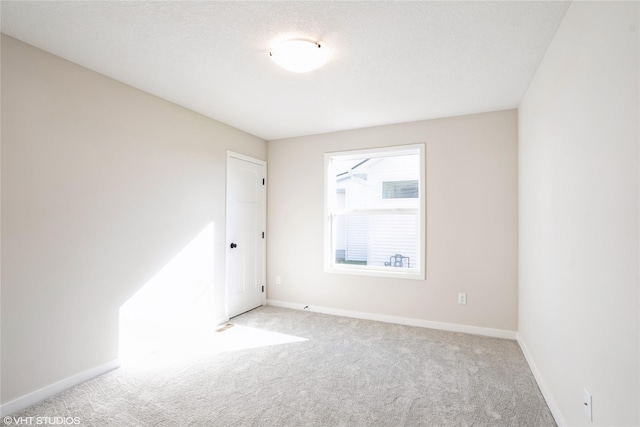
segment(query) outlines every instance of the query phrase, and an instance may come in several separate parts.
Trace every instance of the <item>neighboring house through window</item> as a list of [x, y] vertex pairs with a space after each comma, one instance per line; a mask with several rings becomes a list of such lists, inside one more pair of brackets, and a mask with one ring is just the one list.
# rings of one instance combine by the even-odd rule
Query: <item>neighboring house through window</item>
[[328, 153], [325, 157], [326, 198], [325, 203], [327, 218], [325, 246], [327, 271], [420, 279], [424, 279], [425, 252], [424, 177], [424, 144], [411, 145], [344, 152]]

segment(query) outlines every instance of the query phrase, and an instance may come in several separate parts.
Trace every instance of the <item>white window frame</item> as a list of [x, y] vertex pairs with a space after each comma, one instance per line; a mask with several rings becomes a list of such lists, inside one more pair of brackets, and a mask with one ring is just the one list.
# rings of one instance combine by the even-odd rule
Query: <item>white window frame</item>
[[[325, 272], [334, 273], [421, 280], [425, 280], [426, 254], [426, 205], [425, 143], [337, 152], [325, 153], [325, 186], [324, 190], [325, 224], [324, 252], [325, 256]], [[419, 197], [419, 218], [417, 268], [409, 271], [397, 267], [375, 266], [367, 266], [335, 263], [335, 242], [336, 238], [333, 224], [338, 209], [334, 206], [336, 190], [335, 177], [329, 175], [332, 159], [337, 158], [343, 160], [351, 158], [358, 159], [365, 157], [370, 158], [396, 156], [406, 154], [414, 154], [418, 151], [420, 162]], [[370, 214], [391, 213], [395, 214], [408, 213], [416, 213], [416, 209], [394, 208], [390, 209], [370, 209], [348, 210], [348, 212], [356, 212], [364, 214]]]

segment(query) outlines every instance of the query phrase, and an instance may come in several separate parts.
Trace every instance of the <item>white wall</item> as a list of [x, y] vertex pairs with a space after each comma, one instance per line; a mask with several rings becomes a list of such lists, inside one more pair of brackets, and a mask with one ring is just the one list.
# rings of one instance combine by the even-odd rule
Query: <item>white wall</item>
[[[558, 420], [569, 425], [640, 425], [639, 354], [639, 111], [639, 2], [573, 2], [564, 19], [519, 108], [519, 162], [520, 262], [519, 335]], [[583, 416], [582, 401], [584, 387], [593, 395], [593, 424]]]
[[266, 142], [2, 35], [2, 368], [2, 403], [118, 358], [118, 309], [198, 236], [209, 236], [215, 257], [209, 257], [209, 289], [183, 289], [213, 296], [208, 306], [218, 318], [224, 317], [225, 237], [225, 174], [227, 149], [266, 160]]
[[[305, 305], [415, 319], [513, 331], [517, 328], [517, 112], [506, 111], [372, 128], [268, 142], [269, 174], [268, 199], [268, 299], [295, 304], [301, 308]], [[323, 258], [324, 196], [324, 152], [409, 144], [426, 142], [427, 229], [426, 234], [426, 281], [347, 275], [324, 272]], [[457, 292], [468, 292], [468, 305], [457, 305]], [[282, 276], [282, 284], [276, 284], [275, 276]]]

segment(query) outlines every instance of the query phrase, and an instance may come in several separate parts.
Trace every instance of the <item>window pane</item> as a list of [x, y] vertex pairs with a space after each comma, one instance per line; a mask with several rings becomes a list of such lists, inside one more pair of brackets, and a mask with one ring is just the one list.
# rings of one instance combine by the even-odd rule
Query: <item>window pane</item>
[[346, 214], [344, 215], [336, 215], [334, 219], [335, 231], [335, 262], [341, 264], [352, 264], [382, 267], [417, 268], [419, 215], [415, 214]]
[[419, 158], [417, 154], [370, 158], [366, 157], [344, 160], [337, 158], [332, 159], [331, 174], [335, 177], [335, 186], [337, 190], [335, 207], [346, 209], [414, 208], [418, 208], [419, 204], [418, 194], [420, 169]]

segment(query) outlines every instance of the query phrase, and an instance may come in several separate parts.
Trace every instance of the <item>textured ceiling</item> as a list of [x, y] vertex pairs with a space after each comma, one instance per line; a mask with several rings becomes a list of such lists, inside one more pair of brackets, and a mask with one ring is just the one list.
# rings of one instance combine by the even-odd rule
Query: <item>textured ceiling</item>
[[[381, 2], [334, 2], [316, 1], [294, 2], [182, 1], [149, 2], [87, 1], [1, 1], [1, 32], [108, 76], [268, 140], [395, 123], [513, 108], [517, 107], [570, 2], [561, 1]], [[267, 55], [274, 41], [291, 36], [320, 41], [331, 51], [327, 66], [307, 74], [292, 74], [277, 67]]]

